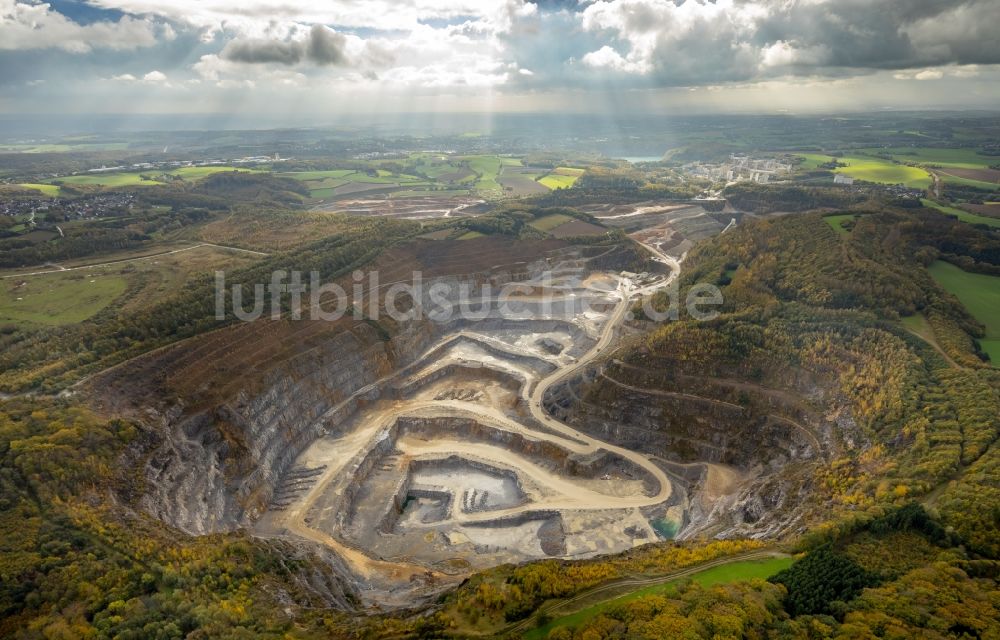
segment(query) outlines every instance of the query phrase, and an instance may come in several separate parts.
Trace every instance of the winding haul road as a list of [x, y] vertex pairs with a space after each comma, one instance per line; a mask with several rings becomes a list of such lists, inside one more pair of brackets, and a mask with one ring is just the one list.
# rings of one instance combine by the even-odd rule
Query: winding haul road
[[[619, 280], [617, 291], [619, 302], [604, 323], [597, 341], [591, 349], [576, 361], [558, 368], [537, 382], [529, 393], [530, 380], [526, 380], [521, 389], [521, 397], [527, 401], [531, 416], [543, 429], [524, 424], [489, 406], [456, 400], [404, 400], [367, 407], [361, 427], [334, 442], [338, 454], [335, 459], [326, 461], [327, 467], [310, 489], [283, 512], [276, 512], [271, 529], [281, 529], [327, 546], [339, 554], [357, 575], [395, 580], [424, 576], [449, 581], [461, 578], [441, 574], [414, 563], [390, 562], [374, 558], [328, 533], [309, 526], [309, 512], [326, 492], [350, 479], [345, 477], [352, 462], [364, 455], [375, 442], [389, 435], [389, 430], [400, 417], [447, 417], [471, 419], [491, 428], [520, 435], [534, 441], [548, 441], [577, 455], [606, 451], [632, 463], [655, 480], [658, 489], [651, 495], [640, 494], [626, 497], [606, 494], [578, 484], [530, 461], [523, 455], [494, 444], [442, 437], [431, 442], [403, 434], [394, 446], [403, 453], [414, 458], [457, 454], [513, 469], [554, 494], [522, 505], [483, 512], [467, 513], [456, 510], [449, 521], [459, 524], [496, 520], [534, 511], [631, 509], [661, 504], [671, 496], [672, 486], [668, 475], [645, 455], [596, 439], [561, 422], [544, 411], [543, 402], [547, 390], [575, 376], [608, 351], [635, 298], [650, 294], [670, 284], [680, 273], [679, 262], [653, 247], [644, 245], [661, 261], [671, 266], [671, 274], [661, 281], [633, 290], [628, 280]], [[361, 388], [331, 411], [335, 411], [421, 363], [458, 337], [453, 333], [439, 340], [411, 365]], [[496, 341], [467, 331], [459, 331], [458, 336], [491, 344]]]

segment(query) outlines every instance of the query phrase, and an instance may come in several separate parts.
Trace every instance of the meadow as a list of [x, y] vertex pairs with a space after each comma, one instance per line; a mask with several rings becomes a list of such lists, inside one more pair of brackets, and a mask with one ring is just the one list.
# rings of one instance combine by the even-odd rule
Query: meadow
[[474, 189], [485, 195], [499, 195], [503, 190], [497, 179], [500, 172], [501, 164], [501, 159], [497, 156], [485, 155], [483, 156], [471, 156], [460, 158], [467, 161], [471, 170], [477, 174]]
[[60, 188], [58, 185], [34, 183], [22, 183], [17, 185], [19, 187], [36, 190], [48, 197], [58, 197], [60, 193]]
[[887, 184], [902, 184], [914, 188], [928, 188], [932, 182], [931, 176], [924, 169], [897, 164], [877, 158], [857, 157], [850, 157], [846, 156], [838, 160], [848, 166], [836, 169], [834, 173], [843, 173], [859, 180]]
[[93, 270], [67, 271], [35, 276], [7, 278], [0, 280], [0, 322], [33, 325], [57, 326], [84, 321], [102, 310], [125, 292], [127, 285], [126, 278], [107, 268]]
[[240, 168], [229, 166], [193, 166], [189, 167], [183, 167], [166, 172], [167, 174], [179, 177], [186, 180], [197, 180], [221, 172], [237, 172], [262, 173], [266, 171], [260, 169]]
[[530, 223], [530, 226], [542, 232], [548, 232], [565, 223], [573, 219], [569, 216], [561, 214], [553, 214], [551, 215], [547, 215], [537, 219]]
[[914, 148], [894, 148], [865, 150], [869, 153], [888, 155], [902, 162], [919, 163], [942, 167], [972, 169], [981, 168], [1000, 162], [1000, 157], [982, 155], [977, 153], [976, 149], [968, 148], [953, 149], [916, 147]]
[[572, 187], [580, 176], [586, 173], [584, 169], [569, 167], [557, 167], [547, 174], [538, 179], [538, 182], [553, 190]]
[[144, 186], [164, 184], [151, 178], [154, 172], [113, 172], [111, 173], [103, 173], [67, 176], [51, 180], [48, 182], [74, 185], [114, 187]]
[[840, 214], [836, 215], [824, 216], [823, 219], [833, 230], [842, 235], [847, 235], [851, 232], [843, 226], [844, 222], [856, 220], [858, 216], [855, 214]]
[[937, 260], [928, 269], [931, 275], [940, 286], [957, 297], [969, 312], [986, 327], [986, 336], [980, 340], [983, 351], [989, 354], [994, 366], [1000, 365], [1000, 277], [967, 272], [952, 264]]
[[682, 580], [691, 580], [705, 587], [721, 584], [767, 578], [792, 565], [794, 558], [787, 557], [762, 560], [740, 561], [725, 564], [695, 573], [688, 577], [646, 587], [556, 619], [524, 634], [525, 640], [543, 640], [554, 628], [566, 626], [575, 626], [590, 619], [611, 608], [649, 595], [669, 595]]
[[846, 156], [835, 158], [821, 154], [795, 154], [805, 158], [802, 168], [811, 169], [816, 169], [819, 165], [835, 159], [840, 163], [848, 166], [839, 167], [833, 172], [844, 174], [859, 180], [884, 184], [901, 184], [914, 188], [928, 188], [932, 182], [931, 176], [923, 169], [908, 166], [880, 158], [863, 156]]

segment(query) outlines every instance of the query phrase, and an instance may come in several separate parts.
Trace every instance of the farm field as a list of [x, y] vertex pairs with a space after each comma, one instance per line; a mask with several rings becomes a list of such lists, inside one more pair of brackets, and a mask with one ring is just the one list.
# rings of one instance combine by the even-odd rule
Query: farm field
[[955, 216], [961, 221], [972, 224], [984, 224], [991, 227], [1000, 228], [1000, 219], [979, 215], [954, 207], [941, 204], [929, 199], [924, 198], [920, 200], [924, 206], [929, 208], [933, 208], [949, 215]]
[[[997, 173], [987, 169], [983, 170], [944, 169], [936, 171], [942, 178], [947, 183], [984, 189], [995, 189], [999, 186], [998, 182], [992, 181]], [[972, 175], [984, 178], [989, 178], [990, 181], [968, 177], [967, 176]], [[957, 175], [960, 173], [964, 175]]]
[[[795, 558], [787, 557], [735, 562], [711, 568], [691, 575], [689, 579], [704, 587], [721, 584], [767, 578], [790, 566]], [[670, 594], [681, 580], [675, 580], [641, 589], [554, 620], [547, 624], [527, 632], [522, 636], [527, 640], [543, 640], [554, 628], [578, 625], [598, 615], [608, 609], [646, 596]]]
[[83, 260], [60, 263], [66, 270], [36, 275], [17, 276], [25, 269], [7, 270], [0, 275], [0, 322], [13, 322], [33, 325], [56, 326], [84, 321], [113, 303], [127, 313], [153, 304], [178, 291], [193, 278], [209, 274], [218, 269], [232, 269], [242, 267], [260, 259], [259, 255], [210, 246], [181, 245], [168, 243], [151, 252], [149, 247], [141, 251], [126, 251]]
[[591, 223], [580, 220], [574, 219], [557, 226], [550, 232], [552, 236], [558, 239], [581, 236], [595, 236], [607, 233], [607, 229]]
[[153, 176], [150, 172], [143, 173], [133, 172], [114, 172], [116, 173], [94, 174], [68, 176], [51, 180], [50, 183], [57, 182], [65, 184], [113, 187], [136, 186], [149, 186], [163, 183], [152, 179], [148, 179], [143, 176]]
[[60, 193], [60, 187], [57, 185], [33, 183], [24, 183], [16, 185], [16, 186], [24, 188], [37, 190], [47, 197], [58, 197]]
[[1000, 203], [994, 202], [987, 202], [983, 204], [975, 204], [965, 203], [961, 206], [972, 213], [991, 217], [1000, 218]]
[[821, 154], [801, 154], [795, 154], [806, 159], [803, 168], [814, 169], [820, 165], [834, 159], [847, 166], [835, 168], [834, 173], [841, 173], [859, 180], [884, 184], [903, 184], [912, 188], [928, 188], [932, 182], [932, 178], [925, 170], [891, 162], [880, 158], [861, 156], [846, 156], [835, 158]]
[[484, 195], [499, 195], [503, 189], [498, 181], [501, 165], [501, 159], [497, 156], [485, 155], [483, 156], [467, 156], [459, 159], [468, 162], [470, 169], [477, 174], [474, 187], [478, 191]]
[[538, 182], [553, 190], [572, 187], [580, 176], [584, 174], [586, 169], [571, 167], [557, 167], [539, 179]]
[[193, 166], [191, 167], [183, 167], [166, 172], [169, 175], [180, 177], [186, 180], [197, 180], [221, 172], [236, 172], [259, 173], [264, 173], [265, 171], [260, 169], [240, 168], [229, 166]]
[[994, 366], [1000, 365], [1000, 277], [967, 272], [949, 263], [937, 260], [927, 269], [938, 284], [957, 297], [971, 314], [986, 326], [986, 335], [980, 342], [984, 351], [989, 354]]
[[103, 268], [92, 271], [71, 271], [19, 278], [6, 278], [0, 281], [0, 322], [49, 326], [57, 326], [81, 322], [91, 317], [103, 309], [126, 291], [127, 280], [117, 273], [118, 269]]
[[530, 226], [540, 231], [547, 232], [551, 231], [557, 227], [574, 219], [569, 216], [561, 214], [552, 214], [537, 219], [530, 223]]
[[1000, 157], [982, 155], [977, 153], [976, 149], [967, 148], [957, 149], [949, 149], [916, 147], [914, 148], [902, 148], [870, 149], [866, 152], [889, 155], [902, 162], [918, 163], [950, 168], [969, 169], [987, 168], [991, 164], [1000, 163]]
[[426, 180], [418, 176], [402, 173], [396, 174], [380, 169], [375, 171], [376, 175], [356, 170], [328, 170], [278, 173], [277, 176], [299, 180], [309, 189], [311, 199], [325, 200], [353, 193], [408, 186], [417, 189], [431, 185]]
[[285, 177], [303, 181], [323, 180], [327, 178], [341, 178], [358, 173], [355, 169], [343, 169], [341, 170], [326, 170], [308, 171], [286, 172], [281, 172], [274, 174], [278, 177]]
[[572, 187], [578, 178], [578, 176], [562, 175], [551, 173], [538, 179], [538, 182], [553, 190]]

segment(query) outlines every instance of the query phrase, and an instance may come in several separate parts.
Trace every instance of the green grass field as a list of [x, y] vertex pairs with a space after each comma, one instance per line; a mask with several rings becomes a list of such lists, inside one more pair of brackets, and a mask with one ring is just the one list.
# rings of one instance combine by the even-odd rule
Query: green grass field
[[484, 234], [478, 231], [468, 231], [457, 238], [459, 240], [468, 240], [477, 238], [484, 237]]
[[502, 188], [497, 179], [501, 165], [501, 160], [498, 156], [490, 155], [483, 155], [479, 156], [466, 156], [458, 159], [463, 160], [468, 162], [470, 168], [479, 175], [475, 182], [474, 189], [485, 195], [489, 195], [502, 193]]
[[844, 222], [856, 220], [858, 216], [855, 214], [841, 214], [837, 215], [824, 216], [823, 219], [833, 230], [842, 235], [847, 235], [851, 232], [841, 224]]
[[321, 180], [328, 178], [342, 178], [357, 173], [355, 170], [345, 169], [347, 170], [331, 170], [309, 171], [287, 172], [277, 173], [277, 177], [286, 177], [302, 181]]
[[[793, 557], [734, 562], [705, 570], [691, 575], [689, 579], [703, 586], [708, 586], [757, 579], [765, 579], [790, 566], [794, 561]], [[576, 626], [615, 606], [620, 605], [645, 596], [667, 594], [675, 589], [680, 580], [676, 580], [643, 588], [630, 593], [601, 603], [566, 616], [558, 618], [541, 627], [525, 632], [523, 637], [527, 640], [542, 640], [555, 628], [565, 626]]]
[[961, 209], [941, 204], [925, 198], [920, 200], [925, 207], [936, 209], [946, 214], [955, 216], [961, 221], [972, 224], [984, 224], [991, 227], [1000, 228], [1000, 219], [974, 214]]
[[943, 169], [938, 172], [945, 183], [961, 185], [984, 189], [995, 190], [1000, 188], [999, 184], [961, 177], [949, 174], [947, 169]]
[[60, 187], [57, 185], [30, 183], [23, 183], [16, 186], [40, 191], [44, 195], [48, 197], [58, 197], [60, 193]]
[[573, 219], [569, 216], [561, 214], [552, 214], [537, 219], [530, 223], [530, 226], [542, 232], [548, 232], [565, 223]]
[[894, 163], [880, 158], [861, 156], [847, 156], [836, 158], [822, 154], [809, 154], [797, 153], [806, 160], [801, 167], [808, 169], [816, 169], [819, 165], [835, 159], [846, 166], [835, 169], [833, 173], [841, 173], [864, 181], [883, 184], [902, 184], [914, 188], [928, 188], [932, 182], [931, 176], [923, 169]]
[[190, 167], [183, 167], [167, 172], [170, 175], [177, 176], [187, 180], [197, 180], [221, 172], [231, 172], [235, 171], [253, 173], [262, 173], [265, 171], [258, 169], [240, 168], [229, 166], [194, 166]]
[[978, 154], [975, 149], [968, 148], [958, 149], [918, 148], [904, 148], [872, 149], [867, 151], [871, 153], [877, 153], [889, 155], [902, 162], [919, 163], [945, 167], [974, 169], [979, 168], [985, 168], [1000, 161], [997, 157], [986, 156]]
[[560, 166], [553, 170], [552, 174], [553, 173], [557, 175], [569, 176], [573, 176], [578, 177], [584, 174], [586, 170], [582, 168], [570, 167], [564, 167]]
[[986, 326], [986, 336], [980, 342], [984, 351], [989, 354], [994, 366], [1000, 366], [1000, 277], [967, 272], [952, 264], [937, 260], [928, 269], [935, 281], [946, 290], [955, 295], [970, 313]]
[[537, 180], [538, 182], [553, 190], [572, 187], [575, 183], [579, 176], [562, 175], [551, 173]]
[[799, 166], [804, 169], [815, 170], [822, 164], [829, 162], [832, 158], [825, 154], [801, 153], [796, 153], [795, 155], [803, 159], [803, 163]]
[[127, 284], [125, 278], [99, 271], [78, 270], [18, 278], [0, 279], [0, 322], [11, 322], [19, 324], [56, 326], [80, 322], [93, 316], [125, 292]]
[[115, 173], [104, 173], [70, 176], [54, 179], [49, 182], [60, 182], [65, 184], [113, 187], [154, 185], [163, 183], [157, 181], [144, 179], [143, 175], [151, 176], [156, 172], [143, 174], [130, 172], [117, 172]]
[[842, 173], [858, 179], [876, 183], [889, 184], [903, 184], [909, 187], [918, 188], [928, 188], [932, 182], [931, 176], [923, 169], [896, 164], [879, 158], [874, 158], [851, 156], [846, 156], [837, 160], [847, 165], [836, 169], [834, 173]]

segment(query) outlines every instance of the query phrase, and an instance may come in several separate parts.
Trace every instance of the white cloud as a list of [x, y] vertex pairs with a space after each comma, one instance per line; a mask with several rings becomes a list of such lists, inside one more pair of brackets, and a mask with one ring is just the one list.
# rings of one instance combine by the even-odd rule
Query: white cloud
[[174, 0], [170, 2], [159, 0], [90, 0], [93, 5], [140, 15], [157, 15], [213, 33], [224, 31], [251, 37], [267, 37], [273, 34], [273, 25], [296, 23], [307, 25], [320, 24], [351, 28], [370, 28], [382, 30], [411, 30], [431, 20], [454, 20], [470, 16], [495, 30], [507, 29], [514, 20], [530, 15], [538, 10], [535, 4], [521, 0], [382, 0], [306, 2], [282, 2], [274, 0], [242, 0], [236, 9], [230, 0]]
[[32, 4], [10, 0], [0, 0], [0, 49], [15, 50], [58, 48], [75, 53], [86, 53], [96, 48], [120, 50], [131, 50], [156, 44], [156, 24], [148, 19], [125, 16], [116, 22], [102, 21], [84, 25], [74, 22], [51, 8], [50, 4]]
[[610, 46], [606, 45], [599, 49], [585, 54], [582, 59], [583, 64], [589, 67], [597, 69], [608, 69], [630, 73], [644, 73], [649, 70], [648, 63], [640, 60], [628, 60]]
[[168, 80], [165, 74], [157, 70], [154, 70], [147, 73], [143, 76], [143, 81], [147, 83], [164, 83]]

